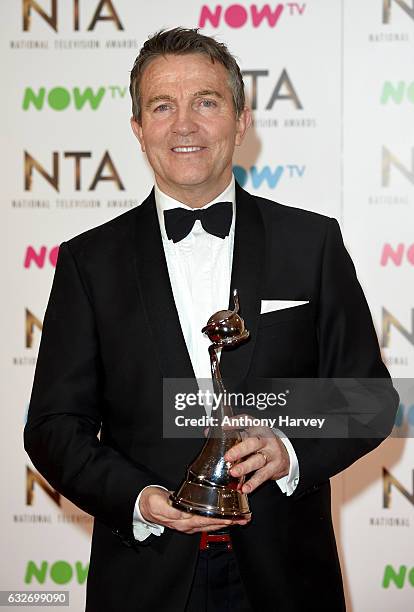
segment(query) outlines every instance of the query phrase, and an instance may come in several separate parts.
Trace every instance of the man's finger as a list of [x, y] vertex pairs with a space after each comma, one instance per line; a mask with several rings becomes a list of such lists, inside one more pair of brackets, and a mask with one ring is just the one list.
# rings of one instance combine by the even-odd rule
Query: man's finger
[[242, 489], [242, 493], [246, 493], [246, 494], [250, 493], [256, 489], [260, 485], [269, 479], [271, 474], [271, 470], [267, 467], [260, 470], [256, 471], [252, 477], [243, 484]]
[[161, 506], [154, 511], [158, 514], [166, 518], [176, 520], [190, 520], [193, 515], [189, 513], [181, 511], [167, 503], [167, 504]]
[[269, 458], [265, 454], [264, 452], [256, 452], [251, 455], [244, 461], [239, 463], [233, 467], [232, 467], [230, 471], [232, 476], [239, 477], [250, 473], [254, 471], [259, 470], [265, 467], [268, 463]]
[[151, 512], [161, 518], [162, 517], [169, 519], [176, 520], [185, 520], [190, 518], [195, 515], [191, 514], [178, 509], [171, 505], [171, 501], [169, 497], [170, 492], [163, 492], [166, 494], [157, 496], [152, 500], [151, 507]]
[[266, 441], [256, 436], [254, 437], [249, 437], [237, 444], [228, 451], [223, 458], [227, 461], [232, 462], [236, 461], [241, 458], [251, 454], [261, 449], [266, 445]]
[[276, 436], [275, 432], [272, 429], [268, 427], [256, 425], [253, 425], [246, 428], [248, 435], [252, 437], [257, 436], [263, 438], [272, 438]]

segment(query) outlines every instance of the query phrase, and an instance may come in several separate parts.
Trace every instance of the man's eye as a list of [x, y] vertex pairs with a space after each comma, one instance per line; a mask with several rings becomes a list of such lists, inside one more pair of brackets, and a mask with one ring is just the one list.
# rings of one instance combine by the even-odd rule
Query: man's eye
[[154, 112], [158, 112], [161, 111], [161, 112], [169, 108], [169, 105], [167, 104], [162, 104], [158, 106], [154, 109]]
[[212, 107], [216, 107], [217, 105], [217, 104], [214, 100], [210, 100], [204, 99], [206, 100], [201, 100], [201, 104], [202, 106], [207, 108]]

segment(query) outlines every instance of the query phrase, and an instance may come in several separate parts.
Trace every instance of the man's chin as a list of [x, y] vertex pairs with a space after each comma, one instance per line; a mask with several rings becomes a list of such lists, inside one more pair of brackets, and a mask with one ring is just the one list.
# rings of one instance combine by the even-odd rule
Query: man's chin
[[204, 185], [208, 185], [211, 180], [208, 175], [179, 175], [181, 176], [174, 177], [174, 181], [169, 181], [174, 187], [179, 188], [186, 190], [190, 190], [194, 188], [200, 187]]

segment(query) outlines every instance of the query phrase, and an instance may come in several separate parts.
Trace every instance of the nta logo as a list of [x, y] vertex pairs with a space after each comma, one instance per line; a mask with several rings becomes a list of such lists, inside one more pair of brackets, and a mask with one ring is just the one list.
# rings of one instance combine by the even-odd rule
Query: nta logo
[[399, 243], [395, 249], [388, 243], [386, 243], [383, 248], [380, 262], [381, 266], [385, 266], [391, 261], [397, 266], [402, 265], [404, 256], [411, 265], [414, 265], [414, 244], [408, 245], [404, 245], [403, 243]]
[[390, 344], [391, 334], [391, 326], [395, 327], [410, 344], [414, 346], [414, 307], [411, 311], [411, 330], [406, 329], [395, 316], [384, 307], [382, 309], [382, 329], [381, 348], [389, 348]]
[[411, 148], [411, 169], [407, 168], [394, 153], [391, 152], [387, 147], [383, 146], [382, 149], [382, 187], [389, 187], [390, 183], [391, 169], [393, 167], [397, 169], [402, 176], [414, 185], [414, 147]]
[[61, 506], [61, 497], [60, 493], [53, 489], [37, 472], [33, 471], [30, 467], [26, 466], [26, 505], [30, 506], [34, 505], [34, 485], [37, 484], [48, 496], [53, 502], [55, 504], [59, 507]]
[[[58, 0], [50, 0], [49, 9], [49, 13], [39, 5], [36, 0], [23, 0], [23, 31], [30, 31], [32, 23], [32, 11], [38, 13], [36, 14], [54, 30], [58, 32]], [[98, 21], [112, 21], [117, 30], [124, 30], [123, 26], [115, 9], [112, 0], [100, 0], [96, 5], [95, 10], [86, 29], [88, 31], [94, 30]], [[73, 11], [72, 15], [73, 23], [73, 31], [80, 31], [80, 0], [73, 0]]]
[[[265, 107], [265, 110], [271, 110], [276, 102], [283, 100], [291, 102], [296, 109], [303, 109], [302, 104], [294, 87], [290, 77], [286, 69], [283, 69], [274, 87], [270, 97]], [[243, 77], [251, 77], [250, 101], [251, 109], [256, 111], [258, 104], [258, 81], [259, 77], [268, 77], [270, 71], [266, 70], [255, 70], [243, 70], [242, 73]]]
[[404, 12], [407, 15], [412, 19], [414, 19], [414, 0], [411, 0], [411, 8], [406, 0], [383, 0], [383, 7], [382, 20], [384, 24], [389, 24], [391, 20], [391, 7], [393, 2], [399, 6]]
[[41, 320], [34, 315], [27, 307], [25, 310], [25, 344], [26, 348], [32, 348], [34, 339], [34, 331], [36, 327], [42, 333], [42, 324]]
[[279, 3], [273, 9], [267, 4], [260, 7], [254, 4], [247, 7], [241, 4], [233, 4], [225, 8], [221, 5], [218, 5], [213, 9], [206, 5], [202, 5], [198, 23], [198, 27], [203, 28], [209, 26], [216, 28], [220, 27], [222, 21], [228, 26], [232, 28], [240, 28], [246, 25], [249, 21], [254, 28], [260, 27], [264, 22], [270, 27], [275, 27], [284, 11], [291, 15], [303, 15], [307, 4], [301, 4], [294, 2], [287, 3]]
[[392, 497], [392, 487], [395, 487], [407, 500], [410, 504], [414, 506], [414, 469], [412, 472], [412, 492], [409, 492], [387, 469], [383, 467], [382, 475], [383, 485], [383, 507], [388, 509], [391, 507]]
[[[52, 168], [50, 172], [45, 169], [31, 154], [26, 151], [24, 153], [24, 187], [25, 191], [31, 191], [33, 186], [33, 173], [35, 169], [45, 180], [50, 185], [59, 193], [60, 187], [60, 158], [67, 159], [73, 158], [74, 162], [74, 190], [79, 192], [82, 188], [82, 159], [87, 159], [92, 157], [92, 153], [88, 151], [67, 151], [60, 155], [58, 151], [54, 151], [52, 155]], [[107, 182], [109, 181], [114, 183], [118, 190], [125, 190], [119, 174], [108, 151], [105, 151], [103, 156], [99, 163], [88, 188], [89, 191], [94, 191], [99, 183], [103, 181]]]
[[32, 109], [42, 110], [46, 103], [50, 109], [57, 111], [65, 110], [71, 105], [77, 110], [82, 110], [86, 104], [92, 110], [96, 110], [100, 105], [107, 92], [112, 99], [120, 99], [124, 98], [128, 88], [114, 85], [106, 87], [100, 87], [95, 91], [90, 87], [83, 88], [75, 87], [71, 89], [59, 86], [47, 90], [45, 87], [41, 87], [36, 91], [30, 87], [25, 88], [23, 98], [22, 107], [24, 111]]

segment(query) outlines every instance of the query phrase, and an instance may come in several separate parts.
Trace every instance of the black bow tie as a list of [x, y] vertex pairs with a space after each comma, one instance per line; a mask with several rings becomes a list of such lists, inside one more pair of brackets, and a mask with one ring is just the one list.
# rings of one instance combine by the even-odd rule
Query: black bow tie
[[190, 210], [179, 208], [164, 211], [164, 219], [167, 236], [175, 243], [185, 238], [191, 231], [196, 220], [200, 220], [202, 226], [205, 231], [220, 238], [225, 238], [229, 233], [232, 220], [232, 215], [233, 211], [231, 202], [219, 202], [205, 209], [202, 208]]

